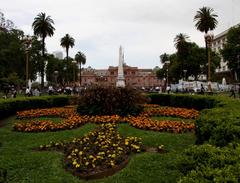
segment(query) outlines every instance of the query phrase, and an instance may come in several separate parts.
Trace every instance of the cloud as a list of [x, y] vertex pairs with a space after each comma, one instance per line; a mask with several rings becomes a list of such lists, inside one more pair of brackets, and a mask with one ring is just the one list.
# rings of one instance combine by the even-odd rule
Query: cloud
[[170, 53], [175, 52], [173, 40], [178, 33], [184, 33], [190, 36], [191, 41], [196, 42], [199, 46], [204, 46], [203, 38], [203, 34], [196, 30], [194, 26], [193, 18], [199, 8], [206, 6], [212, 7], [219, 16], [219, 24], [214, 33], [217, 34], [231, 26], [240, 22], [240, 0], [180, 0], [117, 0], [91, 0], [87, 1], [81, 0], [71, 0], [67, 1], [59, 0], [43, 0], [39, 1], [21, 0], [13, 0], [1, 1], [1, 9], [7, 18], [12, 20], [16, 24], [18, 28], [23, 29], [27, 34], [32, 34], [31, 24], [38, 13], [43, 12], [51, 16], [55, 23], [56, 30], [54, 36], [46, 40], [48, 52], [60, 50], [65, 53], [64, 49], [60, 47], [60, 40], [67, 32], [76, 40], [74, 49], [70, 49], [70, 56], [74, 57], [77, 52], [81, 51], [85, 53], [87, 57], [87, 61], [86, 66], [90, 65], [95, 68], [106, 68], [111, 65], [117, 65], [118, 59], [118, 49], [121, 44], [125, 50], [126, 61], [128, 65], [148, 68], [152, 68], [160, 64], [159, 55], [165, 52]]

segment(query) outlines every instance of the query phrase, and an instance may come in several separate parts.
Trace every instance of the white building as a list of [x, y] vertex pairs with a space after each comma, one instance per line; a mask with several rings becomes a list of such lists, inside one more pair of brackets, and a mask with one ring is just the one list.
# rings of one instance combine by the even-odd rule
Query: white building
[[[228, 32], [231, 28], [228, 29], [220, 33], [215, 36], [214, 37], [212, 44], [212, 50], [220, 54], [220, 56], [221, 56], [220, 51], [222, 48], [223, 50], [223, 45], [226, 43], [227, 39], [227, 34]], [[220, 67], [219, 66], [216, 70], [216, 73], [225, 72], [230, 71], [227, 65], [227, 61], [226, 61], [221, 57]], [[236, 27], [240, 26], [240, 24], [238, 24], [232, 27]]]
[[53, 53], [54, 57], [59, 59], [63, 59], [63, 53], [60, 51], [54, 51]]

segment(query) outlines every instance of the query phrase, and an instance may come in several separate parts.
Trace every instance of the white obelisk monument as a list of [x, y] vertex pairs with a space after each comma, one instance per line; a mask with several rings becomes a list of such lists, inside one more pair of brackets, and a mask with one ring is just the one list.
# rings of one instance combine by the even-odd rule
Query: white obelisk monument
[[123, 87], [124, 89], [125, 85], [125, 82], [123, 68], [124, 59], [124, 55], [123, 51], [122, 46], [120, 46], [119, 51], [119, 58], [118, 73], [116, 85], [118, 87]]

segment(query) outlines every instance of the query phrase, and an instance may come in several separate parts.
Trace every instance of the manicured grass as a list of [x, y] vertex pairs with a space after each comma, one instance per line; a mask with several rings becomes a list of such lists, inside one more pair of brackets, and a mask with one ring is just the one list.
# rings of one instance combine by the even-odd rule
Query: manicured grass
[[[40, 182], [44, 183], [49, 182], [53, 183], [66, 182], [81, 183], [86, 181], [73, 176], [68, 172], [64, 170], [63, 159], [63, 154], [55, 151], [47, 151], [39, 152], [32, 149], [44, 144], [47, 144], [51, 141], [67, 140], [76, 137], [80, 137], [92, 130], [97, 126], [93, 124], [87, 124], [77, 129], [55, 132], [33, 133], [24, 133], [12, 131], [12, 126], [15, 121], [15, 117], [11, 117], [4, 120], [4, 126], [0, 128], [0, 142], [3, 144], [0, 147], [0, 168], [7, 169], [8, 182]], [[165, 146], [168, 152], [164, 154], [156, 153], [143, 153], [132, 155], [129, 163], [126, 168], [117, 173], [113, 176], [98, 180], [92, 180], [87, 182], [98, 183], [132, 183], [139, 182], [143, 183], [156, 182], [176, 182], [180, 175], [180, 173], [175, 167], [176, 159], [186, 147], [194, 143], [195, 139], [194, 134], [189, 133], [183, 134], [178, 134], [162, 133], [137, 129], [132, 127], [127, 124], [119, 124], [119, 133], [124, 136], [136, 136], [142, 138], [144, 145], [156, 147], [162, 144]]]

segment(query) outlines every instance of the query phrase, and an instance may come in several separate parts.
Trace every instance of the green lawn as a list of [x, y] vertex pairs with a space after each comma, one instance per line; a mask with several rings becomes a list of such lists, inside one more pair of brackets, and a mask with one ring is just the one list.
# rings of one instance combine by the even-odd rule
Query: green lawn
[[13, 183], [20, 182], [24, 182], [61, 183], [67, 183], [71, 182], [76, 183], [88, 182], [95, 183], [138, 183], [147, 183], [176, 182], [180, 175], [180, 173], [175, 166], [177, 157], [180, 156], [181, 152], [190, 145], [195, 143], [195, 135], [190, 133], [180, 134], [161, 133], [159, 132], [147, 131], [133, 128], [127, 124], [119, 124], [119, 133], [124, 136], [136, 136], [142, 138], [144, 145], [156, 147], [162, 144], [165, 146], [168, 152], [164, 154], [156, 153], [143, 153], [132, 155], [129, 164], [124, 169], [112, 176], [98, 180], [85, 181], [73, 176], [63, 168], [63, 153], [52, 151], [39, 152], [31, 149], [38, 147], [42, 144], [46, 144], [52, 141], [67, 140], [76, 137], [82, 136], [95, 128], [97, 126], [93, 124], [87, 124], [78, 129], [55, 132], [33, 133], [24, 133], [12, 131], [12, 126], [15, 120], [15, 117], [11, 117], [4, 120], [4, 126], [0, 128], [0, 142], [3, 144], [0, 147], [0, 168], [3, 168], [7, 170], [8, 181]]

